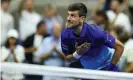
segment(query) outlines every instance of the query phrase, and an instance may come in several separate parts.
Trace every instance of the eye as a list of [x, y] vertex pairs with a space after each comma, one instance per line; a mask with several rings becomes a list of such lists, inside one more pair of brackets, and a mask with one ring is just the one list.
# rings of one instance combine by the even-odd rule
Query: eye
[[75, 17], [77, 17], [73, 14], [70, 16]]

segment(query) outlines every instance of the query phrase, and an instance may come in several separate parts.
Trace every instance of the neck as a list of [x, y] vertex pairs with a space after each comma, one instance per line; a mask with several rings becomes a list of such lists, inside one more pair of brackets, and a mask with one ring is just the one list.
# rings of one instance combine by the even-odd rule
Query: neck
[[28, 12], [31, 13], [33, 12], [33, 9], [27, 9]]
[[2, 9], [3, 12], [7, 12], [9, 10], [5, 9]]
[[72, 30], [74, 30], [74, 34], [78, 36], [79, 36], [83, 26], [83, 22], [81, 25], [77, 26], [78, 27]]
[[36, 32], [37, 35], [42, 35], [40, 32]]
[[54, 36], [53, 36], [55, 41], [56, 40], [60, 37]]
[[120, 9], [119, 7], [116, 11], [116, 14], [119, 14], [120, 13]]

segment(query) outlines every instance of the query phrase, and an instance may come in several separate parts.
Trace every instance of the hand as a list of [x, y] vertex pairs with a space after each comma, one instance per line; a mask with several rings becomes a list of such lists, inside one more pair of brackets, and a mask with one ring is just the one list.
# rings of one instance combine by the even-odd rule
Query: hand
[[11, 53], [14, 53], [15, 46], [14, 45], [10, 45], [10, 49]]
[[32, 51], [30, 52], [35, 52], [37, 49], [33, 47], [29, 49]]
[[52, 51], [56, 51], [56, 44], [54, 44], [52, 50]]
[[109, 71], [114, 71], [116, 66], [115, 64], [110, 63], [108, 67], [105, 69]]
[[80, 55], [83, 55], [90, 47], [90, 43], [84, 42], [86, 43], [84, 43], [79, 46], [77, 46], [78, 43], [76, 43], [76, 52]]

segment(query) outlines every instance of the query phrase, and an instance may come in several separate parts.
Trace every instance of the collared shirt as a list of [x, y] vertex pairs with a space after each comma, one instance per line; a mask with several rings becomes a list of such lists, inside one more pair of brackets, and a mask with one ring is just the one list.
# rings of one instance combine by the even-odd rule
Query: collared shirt
[[120, 70], [123, 71], [128, 67], [128, 63], [133, 63], [133, 39], [129, 39], [124, 45], [124, 51], [120, 59], [119, 66]]
[[52, 35], [53, 34], [53, 30], [52, 32], [54, 24], [58, 22], [59, 23], [62, 25], [63, 25], [63, 20], [61, 16], [59, 15], [56, 16], [51, 18], [47, 18], [47, 17], [43, 20], [46, 22], [47, 28], [48, 33]]
[[[49, 53], [52, 49], [54, 44], [56, 44], [56, 49], [61, 52], [61, 48], [60, 44], [61, 46], [61, 42], [60, 38], [56, 40], [52, 37], [54, 36], [50, 36], [50, 37], [45, 38], [42, 43], [39, 50], [40, 52], [40, 56], [44, 56], [42, 55]], [[51, 56], [46, 60], [44, 62], [45, 65], [56, 66], [62, 66], [63, 65], [63, 61], [62, 60], [59, 56], [58, 53], [54, 52], [53, 52]]]
[[[122, 13], [119, 13], [118, 15], [111, 10], [109, 10], [108, 12], [107, 10], [107, 15], [109, 18], [110, 22], [113, 22], [115, 20], [114, 24], [115, 26], [119, 26], [119, 25], [123, 27], [126, 31], [131, 32], [131, 26], [129, 18], [126, 14]], [[115, 19], [116, 17], [116, 21]]]
[[90, 24], [84, 23], [80, 34], [80, 37], [78, 37], [74, 36], [73, 30], [71, 29], [65, 29], [61, 36], [61, 44], [62, 50], [65, 55], [67, 55], [71, 54], [76, 50], [75, 45], [76, 42], [81, 43], [81, 44], [85, 42], [91, 43], [91, 47], [89, 48], [87, 52], [85, 52], [83, 56], [80, 59], [80, 61], [84, 68], [91, 69], [100, 69], [108, 65], [110, 62], [112, 58], [114, 50], [112, 49], [114, 46], [115, 42], [115, 38], [111, 35], [106, 32], [99, 26], [92, 24]]
[[40, 60], [40, 58], [39, 54], [40, 56], [39, 52], [39, 48], [43, 40], [43, 36], [41, 35], [35, 34], [34, 39], [34, 41], [33, 46], [37, 49], [33, 54], [33, 61], [37, 63], [38, 62], [39, 64]]
[[55, 23], [58, 22], [56, 18], [54, 17], [50, 18], [45, 18], [44, 21], [45, 21], [47, 26], [47, 30], [49, 34], [52, 34], [52, 30]]
[[38, 23], [41, 19], [41, 17], [38, 13], [34, 12], [30, 13], [28, 11], [24, 10], [23, 10], [21, 14], [21, 16], [19, 22], [19, 26], [20, 36], [21, 40], [25, 40], [28, 36], [32, 34], [36, 31], [36, 27]]

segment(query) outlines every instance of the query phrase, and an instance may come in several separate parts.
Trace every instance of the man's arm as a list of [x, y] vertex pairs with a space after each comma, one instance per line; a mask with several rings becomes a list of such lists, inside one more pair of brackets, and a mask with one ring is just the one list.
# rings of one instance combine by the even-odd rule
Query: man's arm
[[74, 62], [78, 60], [88, 49], [90, 46], [90, 44], [86, 42], [81, 45], [76, 47], [76, 51], [73, 53], [66, 56], [65, 55], [65, 59], [69, 62]]
[[128, 65], [126, 69], [125, 68], [125, 72], [133, 72], [133, 62], [129, 62], [131, 63], [128, 63]]
[[60, 57], [60, 58], [65, 59], [65, 57], [62, 52], [61, 52], [56, 49], [55, 51], [57, 52]]
[[46, 53], [40, 57], [40, 60], [43, 61], [48, 58], [48, 57], [52, 55], [52, 52], [48, 52], [50, 53]]
[[25, 48], [25, 53], [32, 53], [36, 51], [37, 49], [33, 47], [29, 47], [31, 48]]
[[124, 46], [119, 40], [115, 39], [114, 49], [115, 49], [114, 55], [112, 60], [111, 63], [115, 65], [115, 63], [116, 65], [119, 60], [123, 52], [124, 48]]

